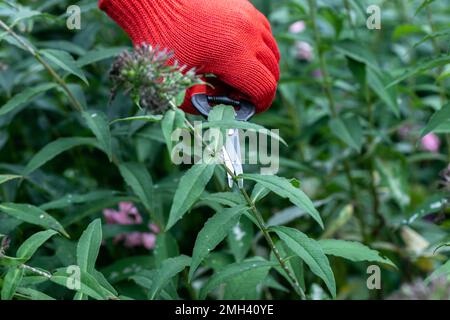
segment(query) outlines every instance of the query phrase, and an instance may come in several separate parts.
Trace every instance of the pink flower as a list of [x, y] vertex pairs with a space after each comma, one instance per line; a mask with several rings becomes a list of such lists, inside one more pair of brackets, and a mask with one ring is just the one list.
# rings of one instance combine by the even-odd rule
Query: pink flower
[[[142, 217], [132, 202], [119, 202], [119, 210], [116, 210], [107, 208], [103, 210], [103, 214], [107, 223], [108, 224], [131, 225], [139, 225], [143, 223]], [[125, 247], [129, 248], [133, 248], [142, 246], [148, 249], [153, 249], [155, 246], [156, 238], [156, 234], [160, 232], [160, 228], [156, 224], [150, 223], [148, 226], [149, 230], [153, 232], [133, 232], [120, 234], [114, 237], [113, 242], [115, 244], [123, 241]]]
[[306, 29], [306, 25], [304, 21], [298, 21], [294, 23], [289, 27], [289, 32], [295, 34], [301, 33]]
[[311, 61], [313, 58], [313, 50], [312, 46], [308, 43], [303, 41], [297, 41], [295, 45], [296, 57], [301, 60]]
[[149, 229], [154, 233], [157, 234], [161, 232], [160, 228], [155, 224], [152, 223], [148, 225]]
[[142, 233], [138, 232], [131, 232], [133, 233], [126, 234], [125, 237], [125, 241], [124, 243], [125, 247], [132, 248], [140, 246], [143, 244], [142, 237]]
[[313, 78], [317, 78], [316, 79], [324, 77], [323, 76], [323, 75], [320, 69], [315, 69], [312, 73]]
[[142, 236], [142, 243], [145, 248], [150, 250], [155, 248], [156, 242], [156, 235], [151, 233], [143, 233]]
[[111, 209], [104, 209], [103, 214], [108, 224], [116, 224], [125, 225], [142, 224], [142, 218], [136, 207], [132, 203], [128, 202], [119, 202], [119, 211]]
[[426, 135], [421, 139], [421, 146], [424, 150], [435, 153], [439, 152], [439, 147], [440, 149], [441, 142], [439, 138], [436, 134], [432, 133], [430, 133]]

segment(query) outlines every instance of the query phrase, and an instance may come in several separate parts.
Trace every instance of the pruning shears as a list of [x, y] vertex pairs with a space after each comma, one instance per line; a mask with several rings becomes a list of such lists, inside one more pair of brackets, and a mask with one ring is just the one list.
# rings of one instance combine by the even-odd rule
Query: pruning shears
[[[211, 96], [204, 94], [194, 94], [191, 99], [193, 105], [203, 117], [207, 117], [212, 108], [211, 104], [213, 105], [222, 104], [232, 106], [235, 111], [235, 120], [242, 121], [248, 121], [255, 114], [256, 110], [255, 106], [249, 102], [241, 99], [240, 101], [232, 99], [226, 96]], [[243, 174], [243, 169], [239, 133], [239, 129], [227, 129], [227, 138], [225, 142], [225, 146], [222, 149], [225, 164], [227, 168], [237, 176]], [[233, 178], [228, 172], [227, 174], [229, 187], [233, 188]], [[239, 188], [243, 188], [243, 180], [238, 178], [238, 184]]]

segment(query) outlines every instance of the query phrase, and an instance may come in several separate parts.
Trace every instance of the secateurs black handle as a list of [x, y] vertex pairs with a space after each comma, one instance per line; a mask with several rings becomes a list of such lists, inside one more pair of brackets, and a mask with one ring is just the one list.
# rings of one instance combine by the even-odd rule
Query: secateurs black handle
[[234, 107], [236, 112], [236, 120], [243, 121], [247, 121], [255, 114], [256, 110], [255, 106], [249, 102], [244, 100], [239, 101], [230, 98], [226, 96], [209, 96], [205, 94], [197, 94], [193, 95], [191, 100], [193, 105], [203, 116], [208, 117], [209, 113], [212, 108], [210, 104], [220, 104], [229, 105]]

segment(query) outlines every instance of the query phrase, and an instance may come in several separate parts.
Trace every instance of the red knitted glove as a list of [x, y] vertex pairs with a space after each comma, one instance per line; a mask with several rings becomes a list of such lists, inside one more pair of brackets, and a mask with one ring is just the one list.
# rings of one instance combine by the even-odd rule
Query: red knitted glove
[[145, 43], [173, 50], [178, 61], [190, 68], [196, 67], [198, 74], [215, 74], [222, 84], [214, 83], [215, 89], [204, 86], [189, 89], [185, 102], [182, 107], [187, 112], [196, 113], [189, 100], [193, 92], [203, 92], [209, 94], [226, 94], [235, 99], [246, 99], [255, 104], [258, 113], [264, 111], [271, 105], [274, 98], [279, 77], [279, 52], [268, 21], [248, 0], [99, 0], [99, 6], [126, 31], [136, 46]]

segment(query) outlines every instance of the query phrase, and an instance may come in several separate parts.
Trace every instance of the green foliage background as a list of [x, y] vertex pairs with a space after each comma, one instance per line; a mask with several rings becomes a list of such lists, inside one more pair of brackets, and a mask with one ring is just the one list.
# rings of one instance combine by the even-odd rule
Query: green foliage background
[[[76, 2], [82, 9], [82, 30], [69, 31], [66, 26], [66, 9], [73, 2], [64, 0], [22, 1], [0, 1], [0, 17], [20, 38], [0, 30], [0, 233], [12, 241], [6, 252], [0, 251], [0, 285], [3, 299], [87, 299], [127, 298], [140, 299], [213, 298], [295, 299], [299, 297], [291, 278], [280, 268], [261, 232], [248, 216], [235, 209], [243, 201], [237, 193], [217, 194], [226, 191], [224, 171], [217, 169], [206, 190], [187, 214], [174, 227], [158, 236], [156, 250], [129, 249], [113, 244], [112, 239], [123, 232], [142, 231], [142, 226], [106, 225], [102, 219], [102, 209], [114, 207], [121, 201], [135, 202], [146, 221], [167, 222], [175, 193], [188, 167], [177, 167], [171, 163], [159, 123], [136, 121], [107, 125], [109, 121], [136, 115], [137, 109], [127, 96], [120, 95], [109, 105], [111, 83], [107, 80], [112, 58], [131, 45], [126, 36], [91, 0]], [[450, 156], [450, 106], [448, 102], [450, 82], [450, 1], [396, 0], [391, 1], [317, 0], [275, 1], [253, 1], [270, 18], [282, 55], [280, 85], [273, 108], [251, 120], [268, 128], [277, 128], [289, 147], [281, 147], [281, 165], [279, 175], [295, 181], [279, 180], [282, 192], [267, 194], [270, 189], [256, 175], [245, 181], [251, 195], [254, 180], [259, 182], [253, 193], [262, 192], [256, 205], [265, 221], [271, 227], [270, 236], [285, 258], [286, 264], [308, 298], [327, 299], [332, 297], [334, 281], [337, 299], [384, 299], [415, 279], [425, 287], [424, 279], [450, 273], [448, 258], [449, 226], [447, 202], [449, 187], [447, 167]], [[219, 235], [211, 253], [204, 256], [192, 282], [188, 272], [194, 245], [204, 235]], [[297, 183], [313, 202], [324, 223], [324, 230], [298, 206]], [[216, 228], [233, 215], [245, 230], [246, 236], [236, 244], [231, 231], [221, 236]], [[76, 294], [66, 288], [66, 266], [77, 265], [81, 268], [82, 287]], [[382, 271], [382, 290], [367, 290], [367, 266], [378, 263]], [[424, 151], [420, 145], [420, 136], [430, 132], [437, 133], [443, 143], [438, 153]], [[382, 17], [382, 30], [368, 30], [366, 8], [372, 4], [380, 5]], [[294, 44], [299, 41], [309, 42], [314, 48], [312, 62], [296, 59]], [[59, 82], [24, 48], [24, 44], [33, 48], [59, 75]], [[288, 33], [289, 26], [300, 19], [306, 22], [306, 30], [298, 34]], [[442, 293], [431, 292], [426, 298], [449, 298], [448, 284]], [[401, 128], [411, 128], [409, 138], [402, 138]], [[214, 215], [208, 230], [201, 232], [206, 221]], [[285, 195], [294, 188], [294, 201]], [[184, 186], [182, 192], [190, 192], [193, 186]]]

